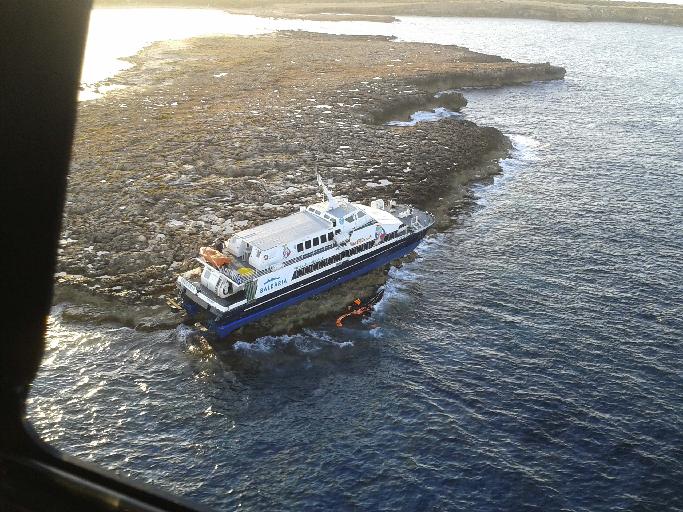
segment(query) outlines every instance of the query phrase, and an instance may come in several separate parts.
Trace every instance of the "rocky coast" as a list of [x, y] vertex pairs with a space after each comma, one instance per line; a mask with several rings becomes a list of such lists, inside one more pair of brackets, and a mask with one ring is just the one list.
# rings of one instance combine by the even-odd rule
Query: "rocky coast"
[[619, 22], [656, 24], [678, 26], [683, 26], [683, 5], [648, 2], [604, 0], [500, 0], [494, 1], [466, 0], [314, 0], [100, 0], [95, 0], [95, 7], [141, 7], [195, 7], [224, 9], [237, 14], [249, 14], [279, 18], [338, 21], [343, 20], [354, 20], [392, 22], [399, 16], [476, 17], [540, 19], [567, 22]]
[[[455, 111], [466, 104], [463, 87], [491, 87], [563, 78], [565, 69], [547, 64], [523, 64], [453, 46], [397, 42], [385, 37], [337, 36], [297, 32], [283, 32], [268, 36], [203, 38], [155, 43], [130, 60], [136, 65], [111, 81], [124, 87], [80, 104], [59, 253], [56, 302], [67, 302], [65, 314], [91, 321], [113, 321], [142, 328], [176, 323], [182, 318], [169, 312], [166, 301], [175, 295], [175, 275], [194, 266], [198, 246], [217, 243], [234, 232], [295, 211], [298, 207], [318, 200], [315, 171], [334, 184], [334, 192], [364, 203], [378, 197], [412, 204], [437, 212], [440, 227], [447, 226], [454, 213], [468, 200], [468, 184], [498, 172], [498, 160], [508, 152], [509, 142], [499, 131], [455, 117], [413, 126], [387, 126], [386, 120], [406, 118], [413, 111], [443, 106]], [[334, 311], [363, 285], [356, 282], [337, 292]], [[326, 313], [325, 304], [313, 311], [307, 306], [288, 316], [306, 318]], [[380, 271], [364, 281], [374, 286], [384, 278]]]

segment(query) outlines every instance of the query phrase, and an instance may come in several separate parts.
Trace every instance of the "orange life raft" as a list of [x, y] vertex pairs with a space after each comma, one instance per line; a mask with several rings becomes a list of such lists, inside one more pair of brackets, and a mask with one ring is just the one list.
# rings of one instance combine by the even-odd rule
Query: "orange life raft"
[[370, 313], [374, 310], [374, 306], [382, 299], [384, 291], [384, 287], [380, 287], [376, 294], [369, 299], [364, 304], [360, 299], [356, 298], [353, 302], [353, 304], [347, 307], [347, 312], [338, 317], [336, 321], [336, 326], [341, 328], [346, 319], [353, 316], [362, 316]]
[[203, 259], [213, 266], [217, 268], [221, 267], [230, 263], [230, 258], [219, 251], [213, 248], [209, 247], [201, 247], [199, 252]]

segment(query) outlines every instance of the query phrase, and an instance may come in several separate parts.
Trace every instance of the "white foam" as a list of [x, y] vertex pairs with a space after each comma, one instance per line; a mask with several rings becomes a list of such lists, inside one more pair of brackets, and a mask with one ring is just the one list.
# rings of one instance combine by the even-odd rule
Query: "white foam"
[[451, 117], [460, 117], [462, 114], [447, 109], [442, 107], [438, 107], [432, 111], [418, 111], [412, 114], [409, 121], [391, 121], [387, 123], [387, 125], [394, 126], [414, 126], [418, 123], [423, 122], [432, 122]]
[[426, 255], [432, 253], [436, 249], [442, 247], [444, 240], [444, 233], [435, 233], [424, 238], [421, 242], [416, 251], [418, 256], [418, 259]]
[[393, 267], [389, 270], [389, 277], [384, 287], [384, 293], [382, 299], [375, 305], [370, 318], [376, 321], [376, 317], [381, 317], [388, 307], [395, 302], [402, 302], [410, 299], [410, 293], [407, 287], [408, 283], [417, 279], [418, 277], [416, 273], [408, 271], [405, 264], [401, 269]]
[[524, 135], [520, 134], [509, 134], [508, 136], [511, 140], [513, 142], [513, 146], [518, 147], [524, 147], [535, 148], [540, 146], [541, 144], [539, 141], [529, 136]]
[[316, 331], [312, 329], [304, 329], [304, 333], [310, 337], [314, 338], [321, 341], [329, 343], [334, 343], [335, 341], [329, 333], [322, 331]]
[[476, 198], [476, 203], [481, 206], [486, 206], [493, 195], [501, 192], [510, 181], [514, 179], [517, 174], [527, 168], [529, 163], [539, 160], [538, 149], [542, 146], [541, 142], [531, 137], [520, 134], [506, 134], [512, 143], [512, 148], [509, 157], [500, 160], [500, 165], [503, 172], [499, 175], [494, 177], [493, 183], [484, 185], [477, 185], [473, 186], [473, 191]]
[[197, 334], [197, 330], [190, 326], [183, 324], [179, 324], [175, 329], [175, 336], [178, 341], [184, 344], [189, 344], [191, 337]]
[[379, 339], [383, 337], [383, 332], [380, 326], [377, 326], [377, 327], [371, 329], [367, 332], [374, 338]]
[[341, 341], [336, 339], [326, 331], [318, 331], [311, 329], [304, 329], [301, 334], [292, 335], [270, 336], [265, 336], [258, 338], [252, 342], [242, 341], [235, 342], [233, 346], [233, 350], [247, 354], [269, 354], [274, 353], [285, 347], [293, 345], [300, 354], [305, 355], [309, 355], [318, 352], [326, 346], [331, 346], [339, 348], [353, 347], [353, 342], [349, 340]]
[[327, 331], [319, 331], [311, 329], [305, 329], [304, 332], [308, 337], [319, 342], [321, 342], [325, 345], [341, 348], [353, 347], [354, 343], [350, 340], [340, 341]]
[[294, 336], [285, 335], [281, 336], [266, 336], [258, 338], [254, 342], [238, 341], [233, 345], [233, 350], [240, 352], [251, 353], [270, 353], [274, 351], [278, 345], [286, 345], [291, 343], [295, 340]]

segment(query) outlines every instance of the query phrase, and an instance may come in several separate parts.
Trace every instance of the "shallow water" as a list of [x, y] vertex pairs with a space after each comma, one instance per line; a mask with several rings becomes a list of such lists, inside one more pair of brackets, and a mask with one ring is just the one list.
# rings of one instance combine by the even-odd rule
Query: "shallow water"
[[458, 44], [520, 60], [547, 61], [567, 67], [567, 80], [491, 90], [466, 90], [465, 118], [498, 127], [511, 136], [515, 150], [502, 164], [504, 172], [491, 183], [476, 185], [477, 204], [457, 217], [454, 228], [422, 243], [418, 260], [391, 272], [385, 297], [370, 320], [339, 330], [328, 323], [293, 336], [271, 337], [210, 349], [185, 327], [153, 334], [63, 323], [57, 309], [51, 320], [48, 351], [30, 397], [29, 416], [41, 435], [68, 452], [222, 509], [515, 510], [683, 510], [683, 361], [683, 173], [681, 145], [683, 138], [683, 29], [625, 24], [579, 24], [536, 21], [408, 18], [391, 29], [435, 42]]

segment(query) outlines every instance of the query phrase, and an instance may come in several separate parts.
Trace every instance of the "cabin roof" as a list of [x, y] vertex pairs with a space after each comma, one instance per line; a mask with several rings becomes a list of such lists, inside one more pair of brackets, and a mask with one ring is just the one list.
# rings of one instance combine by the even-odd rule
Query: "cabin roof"
[[274, 220], [262, 225], [239, 232], [234, 235], [260, 250], [264, 251], [296, 241], [309, 236], [314, 236], [322, 231], [330, 229], [330, 224], [326, 221], [309, 212], [301, 211], [288, 216]]
[[334, 208], [330, 208], [329, 203], [325, 202], [316, 203], [309, 206], [308, 208], [312, 208], [318, 211], [323, 215], [327, 214], [338, 219], [345, 216], [358, 210], [358, 208], [353, 204], [345, 201], [340, 204]]
[[337, 218], [341, 218], [345, 216], [358, 210], [356, 206], [352, 204], [343, 204], [326, 212]]

